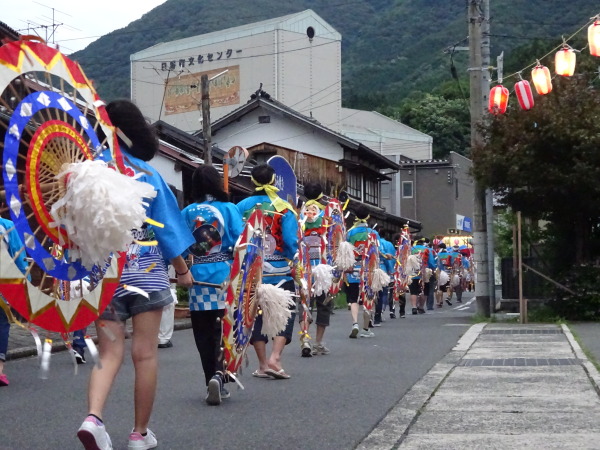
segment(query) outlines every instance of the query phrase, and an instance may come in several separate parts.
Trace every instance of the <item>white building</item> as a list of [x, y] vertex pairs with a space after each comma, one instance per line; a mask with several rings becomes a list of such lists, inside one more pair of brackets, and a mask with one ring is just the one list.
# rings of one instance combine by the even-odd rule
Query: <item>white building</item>
[[200, 76], [206, 73], [209, 78], [222, 74], [210, 82], [211, 121], [220, 118], [243, 104], [261, 87], [279, 101], [306, 115], [312, 115], [332, 129], [339, 129], [341, 104], [341, 35], [311, 9], [299, 13], [207, 34], [156, 45], [131, 55], [131, 77], [132, 99], [152, 121], [161, 120], [189, 132], [201, 129], [199, 106], [200, 99]]

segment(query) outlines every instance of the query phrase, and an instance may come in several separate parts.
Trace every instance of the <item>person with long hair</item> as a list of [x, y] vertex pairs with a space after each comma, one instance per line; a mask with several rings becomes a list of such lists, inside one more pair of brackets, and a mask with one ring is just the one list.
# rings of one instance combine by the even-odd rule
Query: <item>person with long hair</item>
[[112, 123], [116, 128], [119, 144], [127, 171], [139, 175], [139, 180], [151, 184], [157, 192], [156, 197], [147, 202], [146, 215], [165, 227], [146, 224], [138, 229], [131, 231], [136, 241], [146, 241], [146, 245], [130, 245], [120, 283], [109, 306], [95, 323], [99, 342], [100, 363], [92, 369], [88, 389], [88, 414], [78, 431], [77, 435], [86, 449], [112, 449], [110, 437], [106, 431], [102, 413], [115, 378], [122, 364], [125, 350], [125, 321], [131, 317], [133, 328], [131, 343], [131, 354], [135, 371], [134, 414], [134, 426], [129, 436], [128, 449], [149, 449], [158, 446], [156, 436], [148, 427], [156, 393], [158, 364], [157, 352], [158, 334], [163, 307], [172, 302], [170, 283], [165, 260], [172, 264], [177, 275], [177, 284], [188, 287], [192, 286], [193, 278], [182, 255], [195, 240], [182, 219], [175, 197], [158, 172], [148, 163], [158, 151], [158, 140], [137, 106], [128, 100], [118, 100], [107, 104], [106, 110]]
[[[229, 202], [229, 195], [224, 191], [222, 177], [213, 166], [202, 165], [194, 171], [192, 179], [192, 194], [194, 202], [182, 210], [182, 217], [196, 239], [196, 243], [190, 249], [192, 264], [191, 269], [194, 280], [220, 284], [227, 280], [233, 256], [233, 250], [236, 241], [243, 230], [243, 223], [241, 215], [235, 204]], [[222, 336], [222, 321], [225, 311], [224, 290], [215, 287], [196, 285], [189, 290], [192, 329], [204, 372], [207, 389], [206, 402], [211, 405], [219, 405], [221, 400], [231, 396], [223, 384], [228, 380], [224, 372], [221, 348]]]
[[[238, 203], [237, 206], [245, 221], [259, 204], [264, 213], [266, 222], [263, 273], [269, 273], [268, 277], [263, 278], [263, 283], [277, 285], [282, 281], [281, 288], [291, 292], [295, 292], [294, 281], [290, 274], [290, 267], [288, 262], [293, 260], [298, 248], [298, 223], [293, 206], [277, 196], [278, 189], [274, 186], [275, 180], [275, 172], [273, 168], [265, 163], [252, 168], [251, 179], [255, 186], [254, 194]], [[290, 317], [284, 330], [274, 337], [271, 353], [267, 360], [266, 348], [268, 337], [262, 334], [262, 314], [256, 317], [251, 339], [251, 343], [254, 347], [259, 363], [259, 367], [252, 375], [261, 378], [289, 379], [290, 375], [283, 369], [281, 359], [284, 348], [292, 341], [295, 311]]]

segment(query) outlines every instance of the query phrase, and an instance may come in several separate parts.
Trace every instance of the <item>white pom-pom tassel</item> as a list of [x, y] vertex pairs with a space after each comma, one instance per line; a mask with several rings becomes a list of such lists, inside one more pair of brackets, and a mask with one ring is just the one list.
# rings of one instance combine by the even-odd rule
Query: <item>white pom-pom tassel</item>
[[313, 266], [312, 270], [313, 278], [313, 295], [319, 296], [325, 293], [328, 293], [333, 283], [333, 267], [330, 265], [324, 264], [320, 264], [316, 266]]
[[445, 271], [440, 271], [438, 279], [438, 285], [441, 286], [445, 285], [449, 280], [449, 274]]
[[428, 268], [425, 269], [424, 282], [427, 283], [429, 282], [431, 277], [433, 273], [432, 269]]
[[338, 248], [335, 262], [338, 270], [343, 271], [347, 270], [353, 266], [355, 262], [355, 258], [354, 247], [350, 242], [345, 241], [340, 244]]
[[452, 287], [456, 287], [460, 285], [460, 278], [458, 274], [454, 274], [452, 277], [451, 283]]
[[262, 333], [270, 338], [274, 337], [286, 328], [287, 322], [291, 316], [291, 312], [290, 308], [294, 307], [295, 303], [292, 297], [292, 293], [276, 286], [267, 284], [261, 284], [257, 293], [259, 306], [262, 310], [263, 320]]
[[380, 268], [374, 269], [372, 280], [371, 289], [375, 292], [379, 292], [390, 283], [391, 280], [389, 276], [385, 271]]
[[51, 214], [55, 222], [50, 225], [56, 227], [64, 227], [68, 235], [72, 247], [70, 254], [72, 258], [80, 257], [83, 265], [89, 268], [96, 264], [102, 264], [113, 252], [124, 251], [133, 239], [130, 230], [141, 226], [146, 219], [144, 198], [148, 199], [156, 197], [156, 192], [150, 184], [139, 181], [110, 168], [103, 160], [87, 160], [83, 162], [66, 164], [61, 173], [57, 175], [58, 180], [66, 179], [66, 192], [51, 208]]

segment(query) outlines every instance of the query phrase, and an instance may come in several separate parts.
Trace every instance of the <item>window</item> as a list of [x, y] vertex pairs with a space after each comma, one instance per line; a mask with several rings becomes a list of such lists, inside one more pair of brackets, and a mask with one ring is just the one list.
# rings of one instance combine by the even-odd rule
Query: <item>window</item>
[[259, 151], [254, 153], [253, 152], [252, 157], [256, 162], [258, 164], [266, 164], [269, 159], [277, 154], [276, 152]]
[[377, 180], [369, 179], [365, 179], [364, 200], [367, 203], [377, 206], [379, 205], [379, 184]]
[[348, 171], [346, 176], [347, 186], [347, 193], [352, 197], [358, 200], [362, 200], [361, 193], [361, 177], [360, 173]]
[[391, 195], [391, 182], [386, 180], [381, 182], [380, 187], [381, 195], [381, 199], [384, 200], [390, 199]]
[[411, 181], [403, 181], [402, 184], [402, 197], [405, 198], [412, 198], [413, 196], [413, 182]]

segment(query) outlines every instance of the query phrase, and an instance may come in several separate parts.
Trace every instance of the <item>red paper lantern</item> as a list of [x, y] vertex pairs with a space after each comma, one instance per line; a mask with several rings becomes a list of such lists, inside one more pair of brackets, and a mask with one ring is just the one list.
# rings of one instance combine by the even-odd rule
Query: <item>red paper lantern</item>
[[524, 110], [530, 110], [534, 105], [534, 101], [531, 87], [528, 81], [524, 80], [521, 80], [515, 84], [515, 91], [520, 107]]
[[575, 68], [576, 58], [576, 54], [572, 48], [565, 47], [558, 51], [555, 56], [555, 70], [558, 75], [565, 76], [569, 77], [573, 75]]
[[588, 39], [590, 54], [593, 56], [600, 56], [600, 21], [596, 20], [595, 22], [588, 27]]
[[552, 91], [552, 82], [550, 72], [548, 68], [544, 66], [538, 64], [531, 72], [532, 80], [538, 94], [543, 95], [547, 94]]
[[491, 89], [489, 99], [489, 104], [488, 109], [490, 113], [496, 115], [505, 113], [507, 108], [508, 103], [509, 93], [508, 89], [501, 85], [497, 85]]

